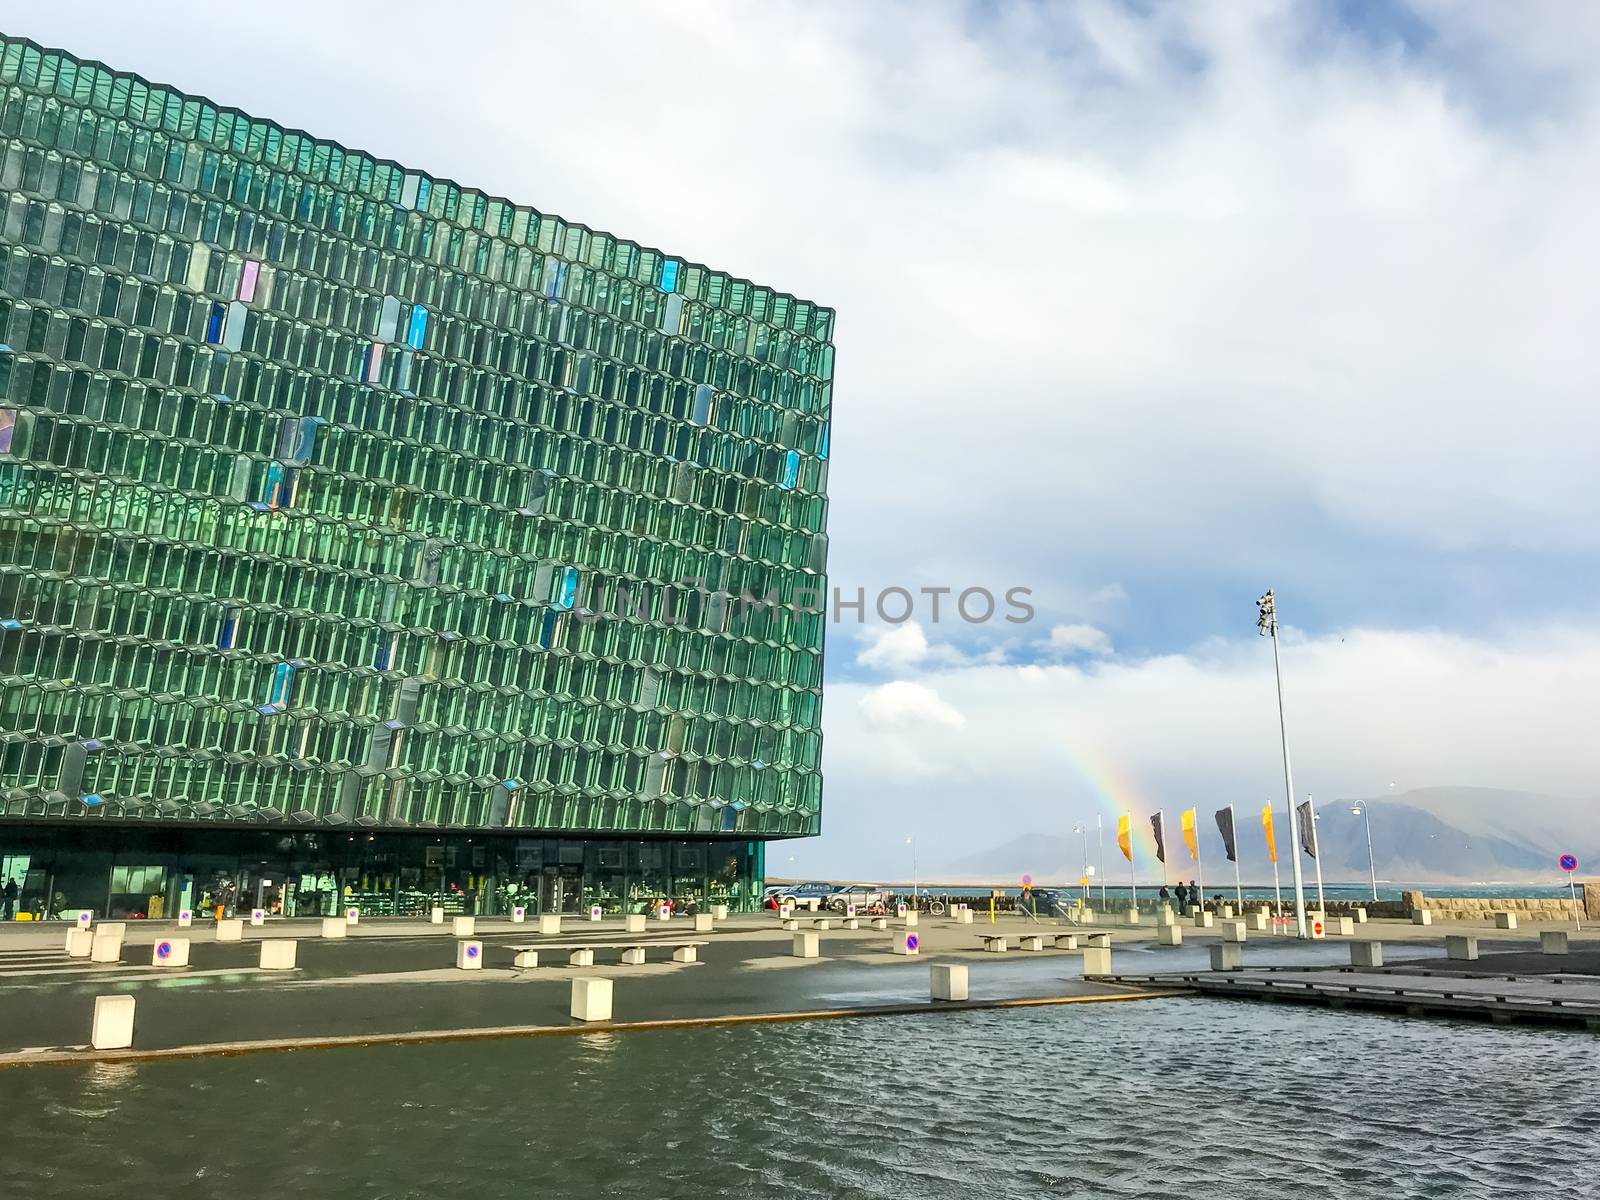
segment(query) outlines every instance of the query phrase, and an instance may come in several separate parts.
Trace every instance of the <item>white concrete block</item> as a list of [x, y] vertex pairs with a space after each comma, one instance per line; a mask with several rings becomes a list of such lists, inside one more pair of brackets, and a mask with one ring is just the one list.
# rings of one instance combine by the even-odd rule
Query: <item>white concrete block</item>
[[1194, 925], [1197, 928], [1207, 929], [1215, 927], [1215, 914], [1209, 911], [1204, 911], [1196, 910], [1193, 915]]
[[[820, 919], [812, 923], [812, 928], [819, 931], [828, 931], [831, 926], [829, 919]], [[909, 925], [915, 922], [908, 922]]]
[[215, 941], [220, 942], [237, 942], [242, 940], [243, 921], [238, 918], [225, 918], [217, 922], [216, 926]]
[[898, 902], [896, 905], [896, 917], [904, 917], [907, 913], [907, 905], [903, 902]]
[[114, 933], [107, 933], [103, 928], [91, 930], [92, 940], [90, 958], [92, 962], [111, 963], [119, 962], [122, 948], [122, 935]]
[[351, 907], [346, 909], [344, 914], [347, 925], [359, 925], [360, 921], [360, 909], [357, 907]]
[[444, 922], [444, 911], [442, 907], [435, 906], [430, 909], [430, 923], [441, 926]]
[[1158, 928], [1167, 927], [1174, 925], [1176, 921], [1176, 915], [1171, 908], [1163, 906], [1157, 910], [1156, 917], [1156, 923]]
[[523, 924], [526, 920], [526, 908], [523, 906], [514, 906], [511, 911], [510, 916], [510, 922], [516, 924]]
[[645, 914], [632, 913], [625, 916], [625, 932], [643, 932], [646, 927], [646, 918]]
[[323, 918], [321, 922], [321, 937], [327, 939], [343, 939], [348, 937], [349, 923], [347, 918], [333, 917], [331, 918]]
[[252, 927], [264, 927], [266, 916], [265, 910], [257, 908], [251, 910], [249, 922]]
[[1163, 925], [1158, 930], [1157, 944], [1161, 946], [1181, 947], [1183, 938], [1182, 927], [1174, 923], [1170, 925]]
[[781, 922], [781, 926], [784, 931], [799, 931], [799, 920], [790, 918], [792, 919], [785, 919]]
[[[126, 938], [126, 922], [103, 922], [93, 927], [95, 932], [110, 935], [114, 935], [120, 938]], [[79, 927], [85, 927], [81, 922]]]
[[814, 932], [804, 931], [795, 933], [792, 943], [791, 956], [802, 958], [816, 958], [820, 956], [820, 942], [819, 935]]
[[1496, 912], [1494, 916], [1495, 920], [1495, 929], [1514, 930], [1518, 928], [1517, 915], [1511, 912]]
[[887, 918], [883, 917], [876, 917], [871, 920], [871, 925], [874, 930], [883, 931], [887, 930], [888, 924]]
[[1225, 904], [1221, 906], [1221, 917], [1226, 920], [1234, 918], [1235, 914], [1233, 905], [1229, 904]]
[[811, 897], [806, 900], [805, 903], [810, 912], [816, 913], [819, 910], [821, 901], [819, 897]]
[[464, 940], [457, 943], [456, 948], [456, 968], [463, 970], [481, 970], [483, 966], [482, 942], [475, 940]]
[[698, 948], [694, 946], [683, 946], [675, 949], [672, 954], [673, 961], [680, 963], [694, 963], [698, 961]]
[[89, 928], [92, 924], [92, 910], [82, 910], [77, 915], [75, 919], [77, 928]]
[[571, 990], [570, 1015], [576, 1020], [588, 1022], [611, 1021], [613, 1010], [613, 981], [608, 978], [588, 976], [573, 978]]
[[711, 914], [697, 913], [693, 919], [693, 928], [695, 933], [708, 933], [714, 931], [714, 919]]
[[459, 916], [453, 918], [451, 923], [452, 929], [452, 936], [460, 938], [472, 937], [475, 931], [475, 918], [470, 916]]
[[192, 927], [193, 915], [192, 911], [187, 909], [179, 910], [177, 921], [178, 928], [186, 929]]
[[1043, 939], [1041, 935], [1021, 935], [1018, 940], [1019, 949], [1026, 952], [1038, 952], [1043, 950]]
[[969, 996], [968, 967], [963, 964], [934, 964], [930, 970], [930, 994], [932, 999], [937, 1001], [958, 1002], [966, 1001]]
[[1306, 915], [1306, 927], [1308, 936], [1312, 940], [1324, 940], [1326, 936], [1327, 926], [1321, 914], [1308, 911]]
[[1247, 915], [1245, 921], [1247, 929], [1257, 932], [1262, 932], [1267, 930], [1269, 926], [1269, 917], [1266, 913], [1258, 911]]
[[569, 956], [569, 965], [575, 967], [592, 967], [594, 963], [594, 950], [586, 948], [574, 949]]
[[1005, 936], [987, 936], [984, 940], [984, 952], [1005, 954], [1009, 951], [1009, 938]]
[[1358, 907], [1353, 910], [1353, 917], [1356, 924], [1364, 924], [1368, 922], [1368, 913], [1366, 907]]
[[1349, 916], [1336, 916], [1328, 919], [1327, 924], [1327, 931], [1333, 935], [1349, 937], [1354, 935], [1355, 929], [1355, 920]]
[[296, 968], [297, 952], [297, 941], [291, 938], [268, 938], [260, 941], [260, 968], [264, 970], [290, 970]]
[[135, 998], [130, 995], [107, 995], [96, 997], [91, 1032], [91, 1046], [97, 1050], [128, 1048], [132, 1047], [135, 1015]]
[[1056, 949], [1061, 950], [1078, 950], [1078, 935], [1074, 934], [1056, 934], [1054, 937], [1054, 944]]
[[720, 921], [728, 919], [729, 909], [727, 905], [719, 904], [712, 906], [712, 915], [713, 919]]
[[643, 965], [646, 960], [646, 949], [643, 945], [625, 948], [621, 954], [621, 961], [623, 965]]
[[848, 930], [858, 930], [860, 927], [860, 918], [850, 917], [844, 920], [841, 924], [842, 928]]
[[920, 956], [921, 939], [919, 934], [913, 930], [896, 930], [893, 936], [892, 949], [895, 954], [906, 956]]
[[908, 911], [904, 914], [904, 927], [909, 929], [918, 927], [919, 923], [919, 914], [916, 910]]
[[1563, 930], [1545, 930], [1540, 932], [1541, 953], [1547, 955], [1568, 955], [1568, 933]]
[[1445, 939], [1447, 958], [1454, 960], [1473, 961], [1478, 959], [1478, 940], [1475, 936], [1461, 935], [1447, 935]]
[[1109, 949], [1112, 944], [1111, 935], [1107, 933], [1089, 933], [1084, 936], [1084, 944], [1089, 947]]
[[90, 958], [95, 935], [92, 929], [76, 927], [68, 930], [66, 941], [66, 951], [70, 958]]
[[1093, 922], [1095, 919], [1095, 911], [1091, 908], [1086, 907], [1079, 910], [1079, 915], [1082, 922]]
[[1083, 952], [1083, 972], [1085, 976], [1109, 975], [1111, 971], [1111, 958], [1112, 952], [1109, 946], [1087, 946]]
[[1221, 928], [1224, 941], [1231, 943], [1242, 943], [1246, 941], [1247, 935], [1245, 922], [1241, 920], [1229, 919], [1221, 922]]
[[971, 910], [963, 908], [955, 912], [955, 919], [957, 923], [969, 925], [973, 923], [973, 914]]
[[[661, 921], [667, 921], [671, 919], [673, 915], [673, 909], [671, 903], [669, 902], [661, 905], [657, 912], [657, 919]], [[815, 906], [813, 906], [812, 911], [816, 911]]]
[[1234, 971], [1242, 969], [1242, 945], [1231, 942], [1216, 943], [1210, 947], [1210, 963], [1212, 971]]
[[1422, 909], [1412, 912], [1412, 923], [1415, 925], [1428, 926], [1432, 924], [1432, 914], [1431, 910]]
[[1140, 926], [1142, 919], [1140, 911], [1137, 908], [1131, 907], [1126, 911], [1126, 923], [1130, 926]]
[[593, 905], [589, 911], [589, 918], [592, 923], [600, 922], [603, 918], [603, 908], [598, 905]]
[[1383, 942], [1372, 940], [1361, 940], [1350, 943], [1351, 965], [1359, 967], [1378, 968], [1383, 966]]
[[171, 968], [185, 967], [189, 965], [190, 957], [190, 940], [186, 938], [168, 938], [159, 940], [152, 946], [151, 965], [156, 967]]
[[513, 966], [522, 969], [530, 969], [539, 967], [539, 952], [535, 950], [519, 950], [514, 953]]
[[1195, 904], [1188, 904], [1185, 911], [1188, 917], [1193, 918], [1199, 916], [1201, 912], [1200, 907]]

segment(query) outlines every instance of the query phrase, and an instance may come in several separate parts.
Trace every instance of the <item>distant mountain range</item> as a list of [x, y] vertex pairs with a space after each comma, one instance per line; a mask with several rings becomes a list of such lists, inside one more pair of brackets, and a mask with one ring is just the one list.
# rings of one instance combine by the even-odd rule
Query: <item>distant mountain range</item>
[[[1600, 874], [1600, 821], [1578, 815], [1595, 812], [1593, 803], [1511, 790], [1465, 787], [1434, 787], [1366, 799], [1317, 799], [1318, 841], [1326, 881], [1357, 881], [1368, 877], [1367, 845], [1363, 819], [1351, 811], [1356, 802], [1370, 805], [1373, 857], [1380, 882], [1556, 882], [1564, 878], [1555, 861], [1561, 852], [1574, 852], [1583, 864], [1579, 874]], [[1082, 869], [1083, 843], [1077, 834], [1027, 834], [928, 871], [924, 877], [946, 883], [1007, 883], [1027, 872], [1043, 884], [1076, 881]], [[1268, 883], [1272, 876], [1257, 806], [1236, 807], [1241, 872], [1246, 882]], [[1217, 806], [1200, 804], [1201, 852], [1209, 879], [1219, 880], [1232, 874], [1212, 813]], [[1166, 812], [1168, 857], [1173, 879], [1195, 873], [1178, 827], [1178, 810]], [[1160, 877], [1147, 818], [1134, 828], [1141, 882]], [[1114, 818], [1105, 823], [1105, 869], [1109, 883], [1127, 881], [1127, 864], [1116, 847]], [[1273, 807], [1280, 869], [1287, 879], [1295, 830], [1279, 804]], [[1095, 864], [1099, 852], [1091, 830], [1088, 859]]]

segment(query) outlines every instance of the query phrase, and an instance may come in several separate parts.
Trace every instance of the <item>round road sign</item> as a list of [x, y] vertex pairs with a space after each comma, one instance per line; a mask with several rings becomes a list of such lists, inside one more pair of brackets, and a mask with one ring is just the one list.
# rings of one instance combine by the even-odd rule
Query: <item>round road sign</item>
[[478, 957], [479, 953], [479, 947], [475, 945], [469, 945], [466, 950], [466, 954], [469, 959]]
[[172, 949], [170, 942], [163, 941], [157, 945], [156, 950], [157, 956], [162, 959], [168, 958], [171, 955]]
[[1323, 922], [1319, 921], [1313, 921], [1313, 932], [1315, 936], [1321, 936], [1325, 933]]
[[1560, 856], [1559, 862], [1560, 868], [1569, 873], [1576, 870], [1578, 866], [1578, 860], [1576, 856], [1570, 853], [1566, 853]]
[[1024, 874], [1021, 879], [1021, 882], [1024, 887], [1031, 887], [1033, 882], [1031, 874]]
[[918, 934], [909, 934], [906, 938], [906, 945], [908, 950], [915, 951], [920, 944]]

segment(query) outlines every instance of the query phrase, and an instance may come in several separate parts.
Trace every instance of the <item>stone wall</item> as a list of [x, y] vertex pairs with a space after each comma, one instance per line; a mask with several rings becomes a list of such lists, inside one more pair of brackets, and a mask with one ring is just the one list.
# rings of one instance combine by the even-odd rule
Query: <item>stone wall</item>
[[[1397, 915], [1405, 915], [1424, 907], [1440, 920], [1467, 920], [1492, 921], [1495, 913], [1508, 912], [1516, 914], [1521, 922], [1572, 921], [1574, 907], [1570, 898], [1497, 898], [1425, 896], [1420, 892], [1405, 892], [1399, 908], [1405, 910]], [[1600, 879], [1579, 889], [1579, 905], [1590, 919], [1600, 919]]]

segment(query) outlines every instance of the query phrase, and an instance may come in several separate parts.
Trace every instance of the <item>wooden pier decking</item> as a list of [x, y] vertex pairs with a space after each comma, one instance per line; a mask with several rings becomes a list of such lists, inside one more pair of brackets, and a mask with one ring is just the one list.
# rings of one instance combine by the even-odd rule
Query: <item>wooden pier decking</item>
[[1203, 971], [1154, 974], [1116, 974], [1099, 978], [1126, 985], [1189, 989], [1203, 996], [1290, 1003], [1315, 1004], [1338, 1008], [1359, 1007], [1422, 1016], [1475, 1018], [1500, 1022], [1523, 1021], [1563, 1024], [1600, 1032], [1600, 978], [1586, 974], [1498, 975], [1483, 973], [1452, 973], [1414, 968], [1363, 969], [1348, 967], [1329, 969], [1248, 969], [1232, 972]]

